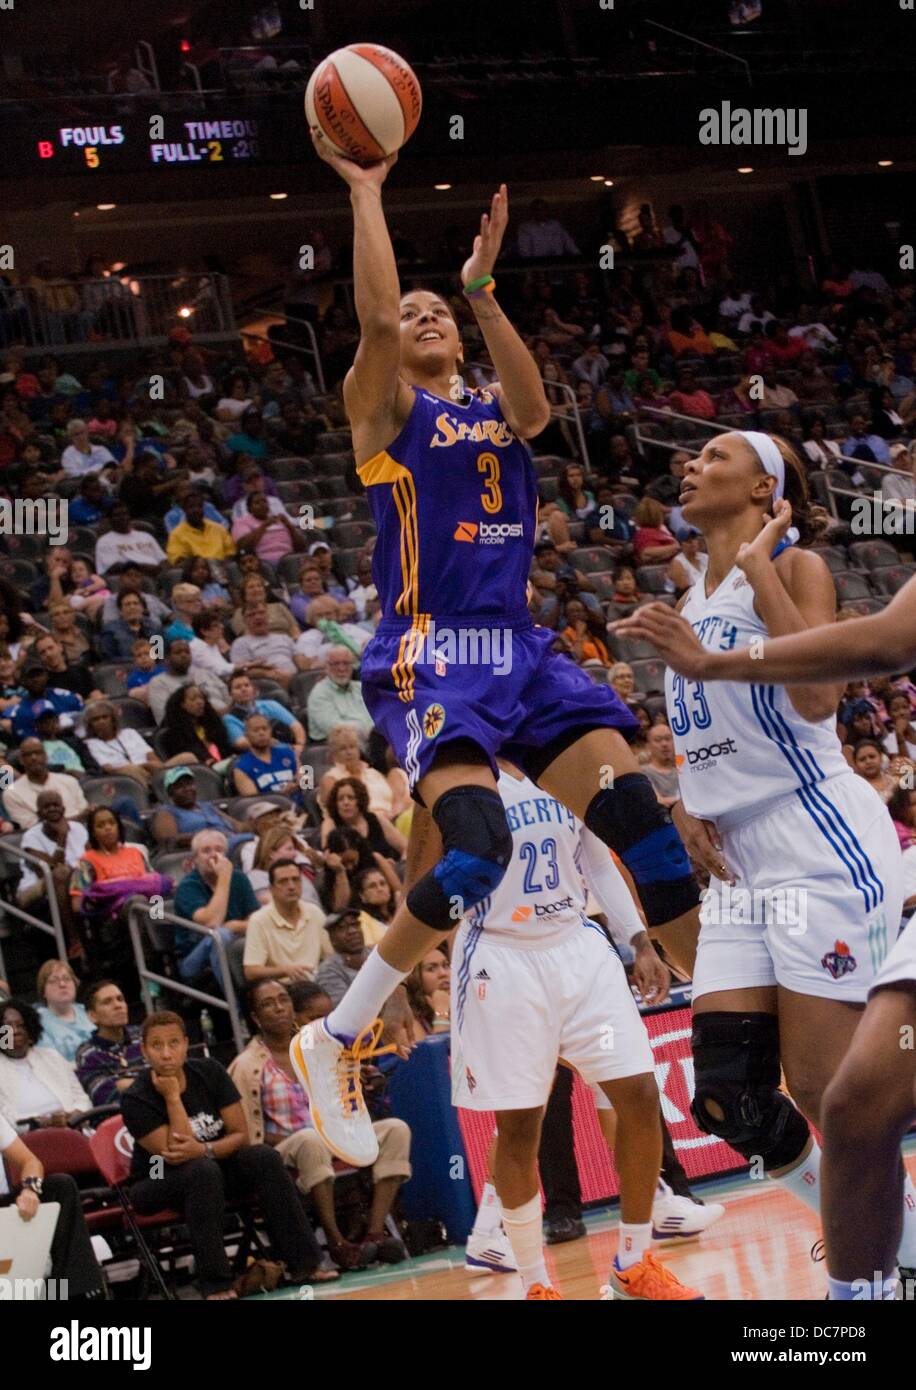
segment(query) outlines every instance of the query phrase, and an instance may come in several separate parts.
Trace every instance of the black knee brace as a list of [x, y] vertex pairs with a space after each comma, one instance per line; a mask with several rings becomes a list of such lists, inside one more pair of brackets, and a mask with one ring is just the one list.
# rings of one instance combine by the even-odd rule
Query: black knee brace
[[[786, 1096], [778, 1090], [780, 1078], [778, 1021], [775, 1016], [762, 1013], [709, 1012], [693, 1017], [692, 1043], [695, 1071], [695, 1095], [690, 1110], [699, 1129], [724, 1139], [746, 1159], [762, 1158], [767, 1171], [794, 1163], [803, 1152], [809, 1137], [808, 1122]], [[707, 1108], [707, 1102], [714, 1102], [723, 1113], [724, 1119], [715, 1118]]]
[[452, 930], [464, 912], [496, 890], [512, 857], [512, 837], [503, 803], [497, 792], [473, 785], [463, 785], [443, 793], [433, 806], [431, 814], [441, 832], [445, 853], [439, 863], [414, 885], [407, 895], [407, 907], [413, 915], [436, 931], [445, 932]]
[[613, 787], [597, 792], [588, 807], [585, 817], [586, 826], [620, 856], [635, 881], [641, 902], [650, 926], [660, 926], [684, 914], [699, 903], [699, 893], [684, 846], [667, 810], [659, 804], [648, 778], [639, 772], [616, 777]]

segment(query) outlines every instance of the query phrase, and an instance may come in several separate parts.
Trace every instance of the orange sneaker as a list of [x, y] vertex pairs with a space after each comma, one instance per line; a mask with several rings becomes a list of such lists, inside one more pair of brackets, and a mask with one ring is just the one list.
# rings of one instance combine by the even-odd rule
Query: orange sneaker
[[540, 1284], [534, 1284], [528, 1290], [526, 1294], [526, 1301], [564, 1301], [562, 1295], [553, 1287]]
[[641, 1261], [624, 1270], [617, 1269], [616, 1262], [611, 1267], [608, 1284], [602, 1294], [603, 1300], [658, 1301], [705, 1301], [705, 1295], [682, 1284], [668, 1267], [662, 1264], [650, 1251], [646, 1251]]

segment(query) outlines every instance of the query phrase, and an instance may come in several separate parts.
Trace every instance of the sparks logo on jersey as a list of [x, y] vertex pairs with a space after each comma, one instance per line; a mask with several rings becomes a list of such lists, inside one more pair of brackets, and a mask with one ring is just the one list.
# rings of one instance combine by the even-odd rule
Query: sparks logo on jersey
[[435, 674], [439, 677], [445, 677], [447, 673], [447, 668], [446, 663], [442, 658], [437, 656], [435, 660]]
[[511, 920], [517, 922], [523, 922], [528, 920], [533, 912], [531, 906], [519, 906], [512, 912]]
[[479, 544], [494, 545], [504, 544], [507, 539], [523, 538], [523, 523], [490, 523], [458, 522], [453, 540], [472, 543], [476, 540]]
[[830, 974], [836, 980], [855, 971], [857, 967], [857, 961], [850, 953], [848, 945], [844, 941], [837, 940], [833, 951], [825, 954], [822, 958], [821, 964]]
[[424, 712], [422, 721], [424, 736], [429, 739], [436, 737], [443, 727], [445, 720], [445, 711], [442, 705], [437, 702], [428, 706]]
[[476, 443], [489, 443], [500, 448], [506, 448], [515, 442], [515, 437], [506, 422], [488, 419], [472, 422], [460, 421], [444, 412], [437, 417], [436, 424], [437, 431], [430, 439], [429, 448], [441, 447], [447, 448], [466, 440]]

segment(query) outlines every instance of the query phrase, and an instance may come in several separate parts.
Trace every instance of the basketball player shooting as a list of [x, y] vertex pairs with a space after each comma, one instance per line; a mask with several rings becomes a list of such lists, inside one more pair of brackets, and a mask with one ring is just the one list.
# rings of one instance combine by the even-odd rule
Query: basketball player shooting
[[[495, 193], [460, 277], [499, 380], [486, 390], [463, 391], [459, 374], [463, 346], [447, 301], [427, 289], [401, 293], [381, 192], [396, 155], [366, 167], [340, 157], [317, 132], [312, 135], [318, 152], [349, 185], [354, 219], [354, 289], [361, 339], [343, 390], [357, 463], [378, 531], [372, 570], [384, 615], [361, 664], [362, 692], [373, 721], [392, 745], [416, 799], [429, 810], [445, 852], [410, 889], [384, 937], [328, 1020], [307, 1025], [291, 1045], [292, 1064], [310, 1096], [313, 1119], [332, 1151], [357, 1166], [373, 1163], [378, 1148], [359, 1087], [359, 1061], [372, 1048], [379, 1008], [412, 967], [470, 910], [496, 890], [512, 857], [512, 838], [496, 783], [496, 755], [501, 751], [617, 853], [634, 878], [650, 927], [662, 928], [674, 961], [689, 955], [698, 933], [698, 891], [684, 847], [627, 743], [638, 723], [615, 693], [551, 650], [554, 633], [534, 626], [525, 599], [538, 510], [536, 476], [526, 441], [544, 430], [551, 412], [534, 359], [495, 300], [493, 270], [509, 222], [506, 186]], [[432, 626], [455, 639], [450, 651], [432, 640]]]

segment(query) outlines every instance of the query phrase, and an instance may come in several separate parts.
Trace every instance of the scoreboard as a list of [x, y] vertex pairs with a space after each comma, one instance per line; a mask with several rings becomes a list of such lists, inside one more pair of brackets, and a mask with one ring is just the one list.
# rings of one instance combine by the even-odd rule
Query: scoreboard
[[0, 175], [90, 175], [94, 172], [141, 173], [149, 170], [206, 166], [210, 168], [289, 164], [304, 160], [310, 152], [306, 123], [276, 113], [249, 115], [230, 110], [217, 113], [174, 112], [161, 115], [138, 115], [108, 122], [60, 116], [37, 117], [0, 129]]

